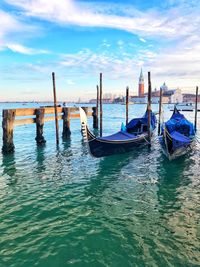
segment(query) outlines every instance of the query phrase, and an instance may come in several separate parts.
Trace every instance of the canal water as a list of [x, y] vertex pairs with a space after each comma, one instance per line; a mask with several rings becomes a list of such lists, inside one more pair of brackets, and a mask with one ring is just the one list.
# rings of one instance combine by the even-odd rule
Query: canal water
[[[57, 149], [55, 142], [55, 129], [54, 122], [45, 122], [44, 135], [47, 142], [44, 147], [37, 147], [35, 143], [35, 124], [18, 126], [14, 130], [15, 153], [4, 157], [0, 152], [0, 267], [21, 267], [36, 266], [40, 267], [89, 266], [93, 267], [114, 266], [200, 266], [200, 147], [199, 142], [188, 155], [177, 160], [169, 162], [162, 153], [156, 136], [153, 140], [151, 148], [145, 147], [126, 154], [99, 159], [92, 158], [89, 154], [80, 134], [80, 124], [79, 119], [71, 120], [72, 139], [61, 143]], [[125, 105], [104, 105], [104, 134], [110, 134], [120, 129], [121, 124], [125, 119]], [[144, 114], [145, 105], [130, 105], [130, 118]], [[16, 107], [21, 107], [19, 103], [0, 104], [0, 109]], [[186, 117], [193, 121], [195, 112], [186, 112]], [[165, 118], [169, 118], [171, 112], [165, 105]], [[24, 107], [32, 107], [38, 104], [28, 103]], [[200, 128], [200, 112], [197, 124]], [[89, 124], [92, 129], [92, 119], [89, 119]], [[153, 106], [154, 111], [158, 110], [158, 106]], [[62, 122], [60, 122], [60, 133], [62, 129]], [[3, 132], [0, 128], [0, 137]], [[200, 139], [200, 130], [197, 135]]]

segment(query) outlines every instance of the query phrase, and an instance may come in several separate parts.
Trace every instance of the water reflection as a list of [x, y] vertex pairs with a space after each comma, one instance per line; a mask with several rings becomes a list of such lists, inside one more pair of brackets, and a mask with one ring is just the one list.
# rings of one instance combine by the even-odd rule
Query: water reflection
[[173, 207], [179, 208], [176, 204], [178, 196], [179, 198], [179, 194], [178, 192], [180, 187], [184, 185], [186, 186], [190, 182], [184, 175], [184, 170], [189, 168], [190, 164], [191, 164], [191, 160], [187, 160], [185, 156], [170, 162], [163, 154], [163, 156], [160, 160], [157, 171], [159, 176], [158, 191], [157, 190], [158, 201], [161, 208], [161, 210], [165, 210], [165, 213], [168, 209], [170, 212]]
[[52, 158], [51, 160], [52, 162], [52, 176], [53, 180], [64, 179], [65, 181], [69, 179], [68, 178], [72, 173], [72, 163], [71, 163], [73, 156], [73, 151], [71, 147], [71, 139], [67, 139], [69, 140], [63, 140], [62, 145], [63, 145], [62, 149], [60, 146], [57, 150], [56, 153]]
[[[140, 155], [140, 152], [137, 150], [131, 152], [123, 154], [110, 156], [109, 157], [105, 157], [101, 159], [98, 159], [99, 162], [97, 170], [95, 174], [91, 179], [89, 187], [87, 187], [86, 191], [86, 195], [99, 196], [97, 197], [101, 196], [105, 189], [106, 189], [113, 184], [111, 183], [116, 183], [119, 178], [121, 177], [122, 173], [121, 173], [123, 168], [126, 168], [126, 166]], [[142, 151], [147, 149], [143, 147]]]
[[38, 173], [44, 172], [46, 169], [45, 162], [44, 164], [45, 160], [45, 146], [37, 146], [36, 149], [36, 158], [37, 166], [36, 168]]
[[[158, 199], [158, 209], [160, 216], [160, 220], [169, 236], [168, 241], [172, 249], [176, 248], [176, 256], [180, 262], [186, 260], [187, 255], [187, 261], [194, 265], [198, 263], [198, 258], [200, 257], [200, 253], [196, 251], [194, 255], [192, 248], [198, 246], [198, 230], [199, 214], [198, 210], [199, 202], [198, 196], [199, 194], [198, 190], [193, 183], [194, 177], [192, 170], [196, 165], [196, 160], [193, 156], [193, 152], [185, 157], [180, 158], [171, 162], [164, 158], [160, 162], [158, 170], [160, 180], [157, 193]], [[192, 249], [188, 250], [189, 246]]]
[[16, 166], [15, 154], [13, 153], [14, 154], [10, 153], [12, 154], [2, 155], [2, 163], [1, 167], [3, 168], [3, 175], [5, 175], [7, 182], [8, 185], [12, 185], [17, 183]]

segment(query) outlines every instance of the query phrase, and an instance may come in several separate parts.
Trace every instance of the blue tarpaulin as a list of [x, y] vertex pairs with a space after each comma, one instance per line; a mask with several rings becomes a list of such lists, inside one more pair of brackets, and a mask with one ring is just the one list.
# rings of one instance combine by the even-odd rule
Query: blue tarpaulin
[[[148, 113], [147, 110], [142, 118], [136, 118], [131, 120], [126, 126], [127, 132], [137, 132], [140, 128], [141, 130], [141, 126], [143, 126], [142, 130], [145, 131], [147, 131], [148, 119]], [[151, 113], [151, 128], [154, 129], [155, 129], [156, 125], [156, 117], [154, 113], [152, 111]]]
[[169, 133], [172, 134], [173, 131], [178, 132], [183, 135], [188, 137], [194, 135], [195, 135], [194, 127], [193, 124], [186, 119], [183, 114], [178, 113], [174, 113], [170, 119], [165, 124]]
[[120, 131], [121, 132], [118, 132], [112, 135], [102, 137], [98, 138], [101, 140], [108, 141], [123, 141], [132, 139], [137, 137], [138, 136], [129, 133]]

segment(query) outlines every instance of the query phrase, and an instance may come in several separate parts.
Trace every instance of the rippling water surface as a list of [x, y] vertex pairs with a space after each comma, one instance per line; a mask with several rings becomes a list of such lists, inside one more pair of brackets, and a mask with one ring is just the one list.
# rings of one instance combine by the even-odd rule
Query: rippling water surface
[[[35, 143], [35, 125], [17, 126], [14, 131], [15, 154], [7, 156], [0, 155], [0, 267], [20, 267], [37, 266], [41, 267], [86, 266], [200, 266], [200, 177], [199, 173], [200, 155], [200, 146], [198, 142], [190, 154], [171, 163], [163, 156], [156, 137], [151, 148], [145, 147], [126, 154], [99, 159], [92, 158], [88, 153], [87, 148], [82, 142], [79, 120], [72, 120], [71, 125], [72, 135], [70, 141], [62, 142], [57, 149], [55, 142], [55, 135], [54, 122], [46, 122], [44, 132], [47, 142], [44, 147], [37, 147]], [[104, 134], [112, 133], [119, 129], [125, 114], [125, 106], [119, 105], [104, 105]], [[141, 105], [130, 105], [130, 117], [140, 115], [144, 112], [145, 106]], [[20, 104], [1, 104], [0, 109], [15, 106], [19, 108]], [[169, 118], [171, 112], [165, 107], [165, 117]], [[193, 121], [194, 114], [189, 112], [185, 115]], [[154, 111], [159, 108], [154, 105]], [[63, 125], [60, 121], [60, 130]], [[93, 121], [89, 120], [91, 127]]]

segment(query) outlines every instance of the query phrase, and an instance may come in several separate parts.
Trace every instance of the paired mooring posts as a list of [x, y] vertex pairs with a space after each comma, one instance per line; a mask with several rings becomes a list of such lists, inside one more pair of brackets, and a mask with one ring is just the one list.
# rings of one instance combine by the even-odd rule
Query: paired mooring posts
[[162, 92], [162, 88], [160, 88], [160, 92], [159, 103], [159, 113], [158, 128], [158, 135], [160, 135], [161, 131], [161, 121], [162, 107], [162, 97], [163, 93]]
[[197, 129], [197, 115], [198, 107], [197, 109], [198, 97], [198, 85], [196, 88], [196, 92], [195, 105], [195, 117], [194, 126], [196, 132]]
[[128, 115], [129, 109], [128, 111], [129, 99], [129, 88], [127, 85], [126, 90], [126, 126], [128, 123]]
[[[152, 92], [151, 81], [151, 74], [152, 73], [148, 72], [148, 102], [147, 106], [148, 120], [148, 126], [147, 124], [148, 130], [148, 134], [149, 146], [151, 146], [151, 108], [151, 96]], [[102, 73], [100, 73], [100, 97], [99, 94], [99, 87], [97, 84], [97, 115], [98, 113], [98, 102], [100, 106], [100, 138], [102, 135], [102, 129], [103, 125], [102, 120], [103, 115], [102, 102]], [[129, 88], [127, 85], [126, 90], [126, 98], [125, 102], [126, 106], [126, 124], [128, 124], [129, 114]], [[97, 124], [97, 129], [98, 127], [98, 122]]]
[[149, 147], [151, 144], [151, 90], [152, 92], [151, 87], [151, 75], [149, 71], [148, 73], [148, 102], [147, 106], [148, 120], [148, 133]]
[[54, 103], [55, 120], [56, 134], [56, 143], [58, 146], [59, 142], [59, 128], [58, 121], [58, 117], [57, 112], [58, 114], [57, 108], [57, 104], [56, 89], [55, 78], [55, 74], [53, 71], [52, 75], [53, 87]]
[[103, 96], [102, 91], [102, 73], [100, 73], [100, 137], [102, 137], [103, 122], [102, 118], [103, 120], [103, 115], [102, 100], [102, 94]]
[[[14, 126], [27, 124], [36, 123], [36, 135], [35, 139], [38, 145], [43, 145], [46, 141], [43, 135], [43, 128], [45, 122], [54, 120], [56, 118], [52, 116], [55, 112], [54, 107], [44, 107], [40, 108], [29, 108], [9, 109], [3, 110], [3, 118], [2, 122], [3, 134], [3, 143], [2, 152], [5, 154], [12, 153], [14, 150], [14, 144], [13, 140]], [[57, 107], [57, 119], [63, 119], [63, 130], [62, 135], [63, 139], [69, 139], [71, 134], [70, 125], [70, 120], [74, 118], [79, 118], [79, 107]], [[87, 108], [87, 116], [93, 116], [93, 127], [98, 128], [97, 107], [82, 107], [86, 110]], [[25, 117], [29, 115], [29, 118], [18, 119], [17, 117]]]

